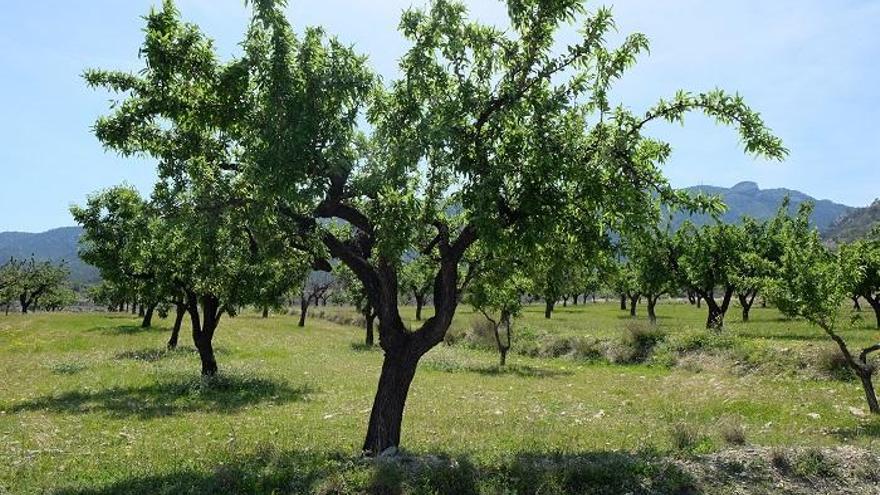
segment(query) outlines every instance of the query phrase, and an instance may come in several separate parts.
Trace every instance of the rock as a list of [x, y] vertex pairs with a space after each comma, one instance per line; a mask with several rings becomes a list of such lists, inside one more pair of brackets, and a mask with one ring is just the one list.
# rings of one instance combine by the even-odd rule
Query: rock
[[853, 407], [849, 407], [848, 409], [850, 413], [858, 417], [866, 417], [867, 413], [863, 410], [859, 408]]
[[820, 414], [816, 413], [808, 413], [807, 416], [812, 419], [817, 420], [818, 420], [821, 418]]

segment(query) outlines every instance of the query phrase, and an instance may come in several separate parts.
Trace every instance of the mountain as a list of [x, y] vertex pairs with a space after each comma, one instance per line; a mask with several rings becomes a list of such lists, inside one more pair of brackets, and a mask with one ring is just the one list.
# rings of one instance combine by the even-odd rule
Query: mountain
[[83, 231], [81, 227], [63, 227], [50, 230], [42, 233], [0, 232], [0, 264], [12, 257], [19, 258], [27, 258], [32, 255], [39, 261], [49, 260], [55, 262], [65, 261], [71, 272], [71, 280], [76, 283], [87, 284], [97, 282], [100, 278], [97, 269], [84, 263], [77, 254], [78, 243]]
[[825, 233], [824, 237], [828, 240], [838, 244], [852, 241], [864, 236], [870, 232], [874, 227], [880, 225], [880, 199], [876, 199], [872, 204], [866, 207], [855, 209], [839, 219], [834, 223], [830, 227]]
[[[765, 219], [773, 217], [786, 196], [790, 197], [790, 211], [795, 214], [800, 204], [807, 201], [813, 202], [815, 206], [812, 218], [812, 222], [823, 234], [837, 221], [854, 210], [856, 208], [826, 200], [818, 200], [799, 191], [782, 188], [761, 190], [756, 183], [747, 181], [739, 183], [730, 188], [711, 186], [695, 186], [684, 189], [692, 194], [703, 193], [708, 195], [719, 196], [727, 206], [727, 211], [720, 217], [724, 222], [731, 223], [737, 222], [744, 216], [748, 216], [758, 219]], [[689, 216], [684, 213], [677, 213], [673, 218], [673, 224], [676, 228], [686, 219], [690, 218], [693, 222], [699, 225], [709, 223], [712, 219], [707, 215], [697, 215]]]

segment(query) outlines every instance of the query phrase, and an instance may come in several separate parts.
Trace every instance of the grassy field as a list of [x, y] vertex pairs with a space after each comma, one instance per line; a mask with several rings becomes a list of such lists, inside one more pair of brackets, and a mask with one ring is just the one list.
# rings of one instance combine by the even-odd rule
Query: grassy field
[[[722, 354], [707, 347], [687, 358], [676, 354], [673, 360], [648, 359], [644, 364], [614, 364], [602, 359], [511, 355], [508, 368], [499, 369], [495, 353], [462, 344], [438, 347], [424, 358], [411, 390], [404, 423], [403, 448], [412, 455], [409, 469], [357, 457], [381, 363], [381, 351], [359, 349], [362, 330], [313, 317], [302, 330], [294, 317], [245, 315], [223, 321], [215, 338], [221, 375], [208, 383], [198, 379], [199, 362], [191, 347], [165, 353], [169, 320], [158, 320], [156, 327], [142, 331], [130, 316], [103, 314], [43, 314], [0, 317], [0, 493], [182, 493], [221, 492], [286, 493], [601, 493], [610, 486], [625, 487], [634, 493], [717, 493], [684, 467], [695, 457], [709, 458], [741, 441], [769, 459], [788, 447], [853, 447], [857, 452], [880, 453], [880, 421], [864, 416], [864, 400], [858, 382], [826, 378], [808, 369], [829, 344], [827, 337], [805, 323], [785, 320], [773, 309], [753, 309], [753, 322], [741, 323], [734, 307], [723, 337]], [[633, 323], [610, 302], [557, 309], [552, 321], [543, 320], [543, 307], [528, 307], [516, 330], [537, 341], [548, 336], [592, 337], [613, 343]], [[704, 312], [683, 304], [659, 305], [660, 326], [672, 342], [676, 335], [703, 336]], [[854, 342], [865, 343], [878, 337], [868, 318], [845, 334]], [[825, 455], [810, 449], [791, 469], [809, 482], [811, 455]], [[464, 334], [475, 316], [463, 308], [454, 326]], [[346, 310], [315, 308], [316, 316], [338, 315]], [[761, 367], [761, 360], [777, 362]]]

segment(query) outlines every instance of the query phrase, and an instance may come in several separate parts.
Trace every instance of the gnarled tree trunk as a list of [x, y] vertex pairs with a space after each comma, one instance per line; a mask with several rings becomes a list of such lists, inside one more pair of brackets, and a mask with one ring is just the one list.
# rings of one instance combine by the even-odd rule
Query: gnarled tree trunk
[[757, 294], [757, 290], [750, 290], [743, 293], [739, 293], [737, 294], [742, 310], [742, 322], [748, 322], [750, 315], [750, 310], [754, 302], [755, 298]]
[[641, 297], [641, 294], [637, 293], [629, 296], [630, 306], [630, 317], [636, 317], [637, 313], [637, 306], [638, 302]]
[[719, 330], [723, 328], [724, 317], [729, 306], [734, 290], [731, 288], [726, 288], [721, 303], [719, 306], [711, 292], [701, 294], [701, 298], [705, 300], [708, 308], [708, 314], [706, 328]]
[[155, 303], [151, 303], [151, 304], [147, 306], [146, 310], [144, 312], [143, 318], [141, 326], [143, 328], [148, 328], [152, 326], [152, 320], [156, 305]]
[[655, 310], [656, 304], [660, 296], [658, 295], [646, 295], [647, 312], [650, 323], [655, 325], [657, 321]]
[[[218, 297], [207, 295], [197, 298], [194, 293], [189, 293], [187, 297], [188, 311], [191, 317], [193, 342], [199, 354], [201, 362], [201, 374], [208, 377], [213, 376], [217, 373], [218, 367], [215, 359], [212, 340], [221, 316], [221, 311]], [[198, 314], [201, 305], [202, 315]]]

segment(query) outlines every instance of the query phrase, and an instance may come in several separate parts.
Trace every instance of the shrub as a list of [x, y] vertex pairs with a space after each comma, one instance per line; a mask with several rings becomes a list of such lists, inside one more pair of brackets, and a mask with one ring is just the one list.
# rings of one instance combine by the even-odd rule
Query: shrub
[[723, 441], [728, 445], [735, 446], [746, 445], [746, 436], [745, 429], [739, 421], [733, 418], [728, 418], [719, 423], [719, 432]]
[[571, 354], [573, 358], [577, 359], [593, 361], [600, 360], [603, 358], [603, 348], [602, 344], [598, 339], [589, 337], [580, 337], [572, 340], [571, 345], [572, 350]]
[[838, 347], [835, 346], [831, 347], [824, 347], [818, 351], [815, 357], [815, 365], [818, 370], [825, 375], [833, 379], [845, 381], [853, 380], [855, 376], [850, 369], [844, 356]]
[[677, 451], [682, 452], [691, 452], [696, 448], [700, 441], [700, 437], [699, 433], [694, 427], [687, 423], [683, 422], [676, 422], [671, 425], [669, 432], [672, 448]]
[[642, 322], [632, 321], [625, 326], [619, 339], [609, 350], [609, 361], [616, 363], [640, 363], [646, 361], [650, 356], [655, 346], [666, 338], [665, 333], [654, 326], [648, 325]]
[[494, 332], [495, 330], [493, 324], [483, 316], [479, 316], [472, 319], [465, 338], [467, 345], [471, 347], [486, 349], [495, 348], [497, 345]]
[[792, 472], [797, 475], [804, 478], [816, 477], [827, 478], [832, 478], [836, 476], [836, 466], [833, 460], [825, 456], [822, 451], [816, 448], [811, 448], [796, 454], [790, 463]]
[[545, 357], [560, 357], [571, 353], [573, 349], [572, 342], [570, 338], [547, 334], [542, 337], [540, 341], [540, 356]]

